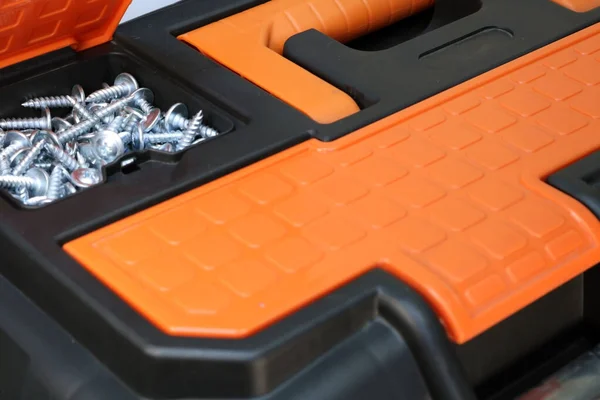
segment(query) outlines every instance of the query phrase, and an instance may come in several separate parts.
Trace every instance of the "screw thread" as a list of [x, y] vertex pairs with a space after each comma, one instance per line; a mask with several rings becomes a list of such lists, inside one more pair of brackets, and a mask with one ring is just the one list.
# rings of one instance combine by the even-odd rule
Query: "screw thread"
[[23, 130], [30, 129], [46, 129], [50, 128], [46, 126], [47, 122], [45, 118], [9, 118], [0, 120], [0, 128], [5, 129]]
[[119, 132], [118, 135], [122, 141], [124, 145], [127, 145], [131, 143], [132, 141], [131, 131], [123, 131], [123, 132]]
[[54, 159], [64, 166], [70, 171], [73, 171], [80, 168], [79, 162], [73, 157], [63, 150], [47, 142], [45, 149], [51, 154]]
[[72, 103], [71, 105], [74, 111], [86, 120], [91, 120], [95, 122], [95, 125], [101, 123], [101, 118], [99, 117], [94, 113], [89, 110], [82, 104], [75, 101], [75, 99], [71, 98]]
[[178, 150], [182, 150], [190, 146], [194, 140], [200, 129], [202, 125], [203, 117], [203, 111], [201, 110], [192, 118], [187, 129], [185, 131], [177, 147]]
[[0, 154], [8, 159], [9, 159], [20, 150], [25, 147], [26, 147], [24, 144], [20, 143], [13, 143], [4, 149]]
[[136, 101], [136, 105], [146, 114], [149, 114], [154, 108], [154, 106], [149, 102], [143, 99], [139, 99]]
[[51, 169], [52, 168], [54, 164], [49, 162], [34, 162], [33, 165], [33, 167], [42, 169], [47, 170]]
[[140, 120], [138, 116], [134, 114], [130, 114], [127, 118], [123, 128], [122, 130], [125, 132], [131, 132], [135, 129], [138, 124]]
[[104, 102], [110, 100], [120, 98], [128, 94], [129, 89], [125, 86], [120, 86], [116, 85], [118, 86], [114, 86], [99, 90], [91, 94], [86, 98], [86, 102], [90, 102], [95, 103]]
[[48, 97], [41, 97], [32, 99], [23, 103], [22, 106], [26, 108], [38, 109], [51, 108], [71, 108], [71, 104], [69, 96], [50, 96]]
[[52, 170], [49, 181], [49, 185], [47, 195], [48, 199], [55, 200], [61, 197], [64, 180], [64, 174], [62, 169], [59, 165]]
[[95, 122], [91, 120], [86, 120], [67, 129], [58, 134], [58, 139], [60, 143], [64, 145], [65, 143], [76, 139], [89, 131], [95, 124]]
[[210, 127], [205, 125], [202, 125], [200, 128], [200, 135], [204, 138], [211, 138], [219, 135], [219, 132], [213, 128]]
[[121, 132], [121, 127], [122, 129], [125, 119], [125, 117], [118, 115], [111, 122], [106, 128], [106, 130], [114, 132]]
[[155, 144], [172, 143], [176, 143], [183, 139], [183, 132], [170, 132], [168, 133], [160, 133], [144, 134], [144, 140], [145, 144]]
[[179, 129], [185, 130], [189, 128], [190, 120], [178, 114], [179, 115], [174, 115], [172, 118], [171, 124], [174, 128]]
[[0, 175], [9, 175], [11, 174], [11, 170], [10, 163], [7, 156], [3, 154], [1, 155], [0, 156]]
[[31, 189], [36, 186], [36, 182], [33, 178], [22, 176], [0, 176], [0, 188], [9, 189], [15, 189], [22, 188]]
[[33, 163], [35, 159], [41, 152], [45, 144], [45, 140], [41, 140], [35, 144], [23, 159], [17, 164], [13, 170], [13, 175], [18, 176], [24, 174], [27, 170], [29, 166]]
[[122, 99], [118, 100], [107, 106], [97, 111], [95, 114], [101, 118], [104, 118], [112, 115], [120, 111], [126, 106], [134, 100], [130, 96]]

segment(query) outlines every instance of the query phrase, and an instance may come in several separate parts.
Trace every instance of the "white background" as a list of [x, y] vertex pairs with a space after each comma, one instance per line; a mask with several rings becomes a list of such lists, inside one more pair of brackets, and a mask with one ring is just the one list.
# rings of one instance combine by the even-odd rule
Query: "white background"
[[164, 7], [170, 4], [177, 2], [179, 0], [133, 0], [129, 8], [122, 21], [124, 22], [160, 8]]

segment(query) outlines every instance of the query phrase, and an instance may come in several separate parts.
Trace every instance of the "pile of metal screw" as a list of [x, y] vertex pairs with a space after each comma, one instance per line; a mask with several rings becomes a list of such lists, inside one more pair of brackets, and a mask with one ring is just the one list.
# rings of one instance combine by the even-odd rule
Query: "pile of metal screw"
[[[71, 95], [36, 98], [23, 103], [23, 107], [43, 110], [41, 118], [0, 119], [0, 187], [27, 206], [40, 207], [102, 182], [102, 167], [115, 161], [125, 154], [150, 148], [167, 152], [177, 152], [219, 134], [215, 129], [203, 124], [203, 112], [199, 112], [188, 120], [188, 108], [182, 103], [175, 104], [165, 114], [153, 105], [154, 97], [152, 90], [140, 87], [132, 75], [124, 73], [116, 77], [113, 87], [104, 83], [104, 88], [86, 96], [81, 86], [74, 86]], [[70, 114], [66, 118], [53, 117], [49, 109], [71, 109]]]

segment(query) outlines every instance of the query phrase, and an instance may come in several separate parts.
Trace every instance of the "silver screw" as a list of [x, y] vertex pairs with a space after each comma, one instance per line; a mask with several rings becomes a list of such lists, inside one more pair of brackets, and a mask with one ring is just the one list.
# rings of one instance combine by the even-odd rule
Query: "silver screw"
[[27, 170], [42, 151], [47, 143], [51, 142], [58, 143], [58, 140], [54, 134], [46, 131], [39, 131], [32, 137], [32, 142], [34, 145], [13, 170], [13, 174], [17, 176], [22, 175]]
[[139, 123], [144, 116], [142, 115], [138, 116], [137, 114], [129, 114], [126, 118], [124, 125], [122, 129], [125, 132], [132, 132], [136, 129], [139, 124]]
[[129, 95], [139, 88], [139, 86], [135, 78], [131, 75], [127, 73], [122, 73], [117, 76], [114, 83], [114, 86], [99, 90], [91, 94], [86, 98], [86, 102], [91, 103], [102, 102], [108, 100], [120, 98]]
[[0, 128], [5, 129], [18, 129], [22, 130], [27, 129], [42, 129], [51, 130], [51, 116], [49, 108], [45, 108], [42, 113], [42, 118], [16, 118], [4, 119], [0, 120]]
[[[106, 103], [93, 103], [88, 106], [89, 111], [97, 115], [97, 112], [106, 107], [110, 104]], [[103, 123], [107, 124], [111, 122], [114, 118], [114, 114], [113, 116], [112, 114], [102, 118]]]
[[180, 141], [177, 146], [177, 150], [182, 150], [190, 146], [198, 134], [201, 126], [202, 126], [203, 112], [199, 111], [191, 120]]
[[47, 193], [49, 185], [49, 176], [47, 172], [38, 168], [32, 168], [27, 172], [25, 176], [0, 176], [0, 188], [11, 189], [16, 189], [27, 188], [32, 196], [42, 196]]
[[152, 104], [154, 101], [154, 94], [151, 90], [146, 88], [140, 89], [141, 93], [135, 101], [134, 103], [143, 113], [148, 114], [156, 108]]
[[[177, 103], [170, 108], [165, 115], [164, 122], [167, 131], [170, 131], [178, 129], [186, 129], [190, 126], [191, 120], [188, 119], [188, 109], [183, 103]], [[206, 125], [202, 124], [202, 120], [198, 133], [204, 138], [211, 138], [219, 135], [218, 131]]]
[[165, 143], [157, 147], [154, 147], [156, 150], [172, 153], [176, 151], [176, 146], [171, 143]]
[[79, 123], [70, 127], [70, 128], [66, 129], [58, 134], [59, 142], [63, 145], [68, 142], [75, 140], [87, 132], [94, 127], [95, 121], [91, 120], [87, 120]]
[[102, 174], [99, 169], [87, 168], [81, 168], [76, 170], [71, 173], [69, 179], [71, 183], [77, 187], [82, 188], [88, 188], [96, 185], [102, 182]]
[[100, 126], [101, 118], [97, 116], [94, 112], [88, 110], [82, 103], [78, 103], [74, 98], [68, 97], [71, 102], [71, 105], [75, 114], [80, 116], [87, 120], [91, 120], [95, 121], [97, 129]]
[[0, 154], [0, 175], [10, 175], [11, 173], [11, 168], [10, 163], [7, 156], [3, 154]]
[[26, 206], [33, 207], [40, 207], [49, 204], [53, 202], [53, 200], [48, 198], [47, 196], [37, 196], [39, 197], [35, 197], [23, 200], [23, 204]]
[[63, 191], [63, 184], [69, 174], [62, 166], [58, 165], [52, 171], [49, 182], [49, 187], [47, 197], [52, 200], [56, 200], [60, 198]]
[[68, 182], [64, 184], [64, 186], [65, 192], [67, 196], [71, 195], [76, 193], [77, 191], [76, 187], [72, 184], [73, 183]]
[[73, 157], [59, 147], [54, 145], [50, 143], [46, 143], [45, 148], [47, 152], [51, 154], [54, 159], [62, 165], [66, 167], [69, 171], [73, 171], [81, 167], [80, 163]]
[[[68, 96], [50, 96], [48, 97], [41, 97], [32, 99], [21, 104], [26, 108], [42, 109], [47, 108], [71, 108], [72, 104]], [[85, 101], [85, 94], [82, 87], [79, 85], [75, 85], [72, 89], [71, 95], [77, 102], [82, 103]]]
[[125, 153], [125, 146], [122, 140], [117, 133], [109, 131], [102, 131], [93, 138], [91, 144], [98, 159], [105, 165], [111, 163], [120, 157]]
[[4, 150], [0, 154], [8, 158], [9, 160], [20, 150], [31, 146], [31, 141], [23, 133], [16, 131], [9, 131], [6, 135], [4, 146], [5, 146]]
[[206, 125], [202, 125], [199, 130], [200, 135], [205, 139], [215, 137], [219, 135], [219, 132], [215, 129]]
[[166, 112], [164, 120], [165, 128], [169, 131], [180, 129], [187, 129], [190, 121], [188, 120], [189, 112], [187, 107], [182, 103], [176, 103]]
[[52, 117], [52, 128], [55, 132], [59, 133], [71, 127], [73, 125], [64, 119], [58, 117], [54, 117], [53, 119]]
[[183, 132], [179, 131], [163, 133], [153, 133], [144, 135], [144, 142], [151, 145], [158, 144], [165, 144], [169, 143], [173, 144], [179, 142], [183, 136]]
[[113, 132], [120, 132], [122, 128], [125, 121], [125, 117], [118, 115], [113, 120], [110, 124], [109, 123], [105, 129], [105, 130]]

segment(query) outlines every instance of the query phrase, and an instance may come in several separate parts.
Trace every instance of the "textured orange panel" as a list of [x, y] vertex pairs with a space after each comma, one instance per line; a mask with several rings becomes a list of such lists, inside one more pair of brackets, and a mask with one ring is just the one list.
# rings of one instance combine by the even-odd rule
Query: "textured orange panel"
[[379, 265], [417, 289], [439, 314], [453, 339], [462, 344], [600, 261], [600, 223], [583, 205], [546, 184], [544, 177], [600, 147], [599, 86], [588, 83], [600, 78], [600, 52], [581, 51], [583, 45], [600, 39], [599, 24], [329, 144], [310, 141], [67, 244], [65, 250], [161, 329], [173, 335], [245, 337]]
[[347, 94], [281, 56], [286, 40], [296, 34], [311, 29], [315, 29], [341, 42], [345, 42], [381, 28], [414, 14], [432, 5], [432, 0], [272, 0], [264, 4], [182, 35], [180, 39], [196, 47], [204, 53], [321, 123], [330, 123], [359, 111], [358, 105]]
[[108, 41], [112, 36], [118, 24], [132, 0], [0, 0], [0, 68], [46, 53], [72, 45], [76, 50], [83, 50]]
[[551, 0], [565, 7], [577, 12], [586, 12], [591, 10], [600, 6], [600, 0]]

